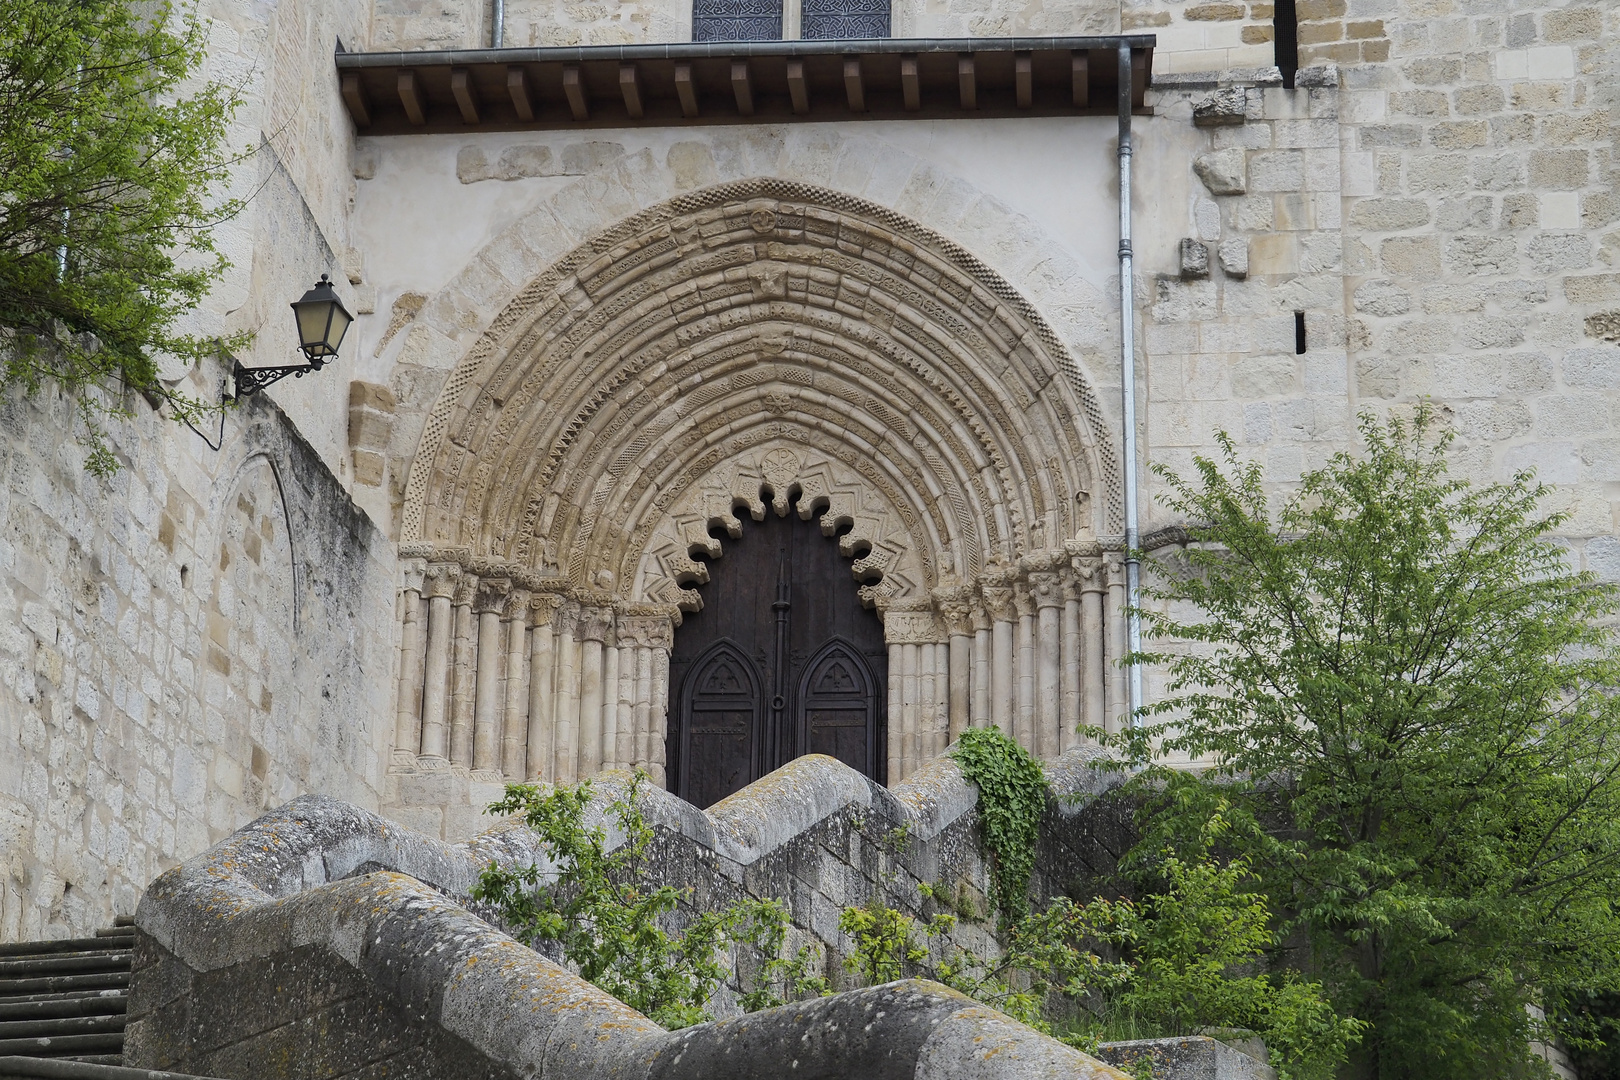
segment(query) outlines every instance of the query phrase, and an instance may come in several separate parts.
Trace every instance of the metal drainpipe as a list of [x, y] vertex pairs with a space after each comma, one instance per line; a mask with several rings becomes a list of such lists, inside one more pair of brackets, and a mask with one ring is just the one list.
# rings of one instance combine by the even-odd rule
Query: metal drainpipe
[[[1119, 244], [1122, 387], [1127, 645], [1131, 655], [1141, 651], [1140, 617], [1137, 613], [1140, 581], [1136, 425], [1135, 396], [1135, 354], [1131, 187], [1132, 142], [1131, 131], [1133, 73], [1131, 45], [1122, 41], [1118, 47], [1118, 148], [1120, 209]], [[1141, 667], [1133, 661], [1128, 667], [1128, 728], [1135, 729], [1143, 700]]]
[[504, 14], [504, 0], [492, 0], [493, 5], [492, 18], [491, 47], [497, 49], [503, 47]]

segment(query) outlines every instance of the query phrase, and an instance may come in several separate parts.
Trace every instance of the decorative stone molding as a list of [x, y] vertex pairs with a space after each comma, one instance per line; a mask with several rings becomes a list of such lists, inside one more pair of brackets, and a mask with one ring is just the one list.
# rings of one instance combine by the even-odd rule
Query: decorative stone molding
[[673, 647], [674, 624], [671, 618], [664, 616], [630, 616], [620, 615], [615, 623], [618, 643], [622, 645], [669, 650]]
[[[840, 194], [776, 180], [755, 180], [697, 192], [633, 216], [560, 261], [518, 295], [451, 374], [423, 434], [407, 488], [402, 532], [408, 541], [461, 549], [578, 587], [616, 588], [620, 599], [668, 602], [659, 587], [702, 579], [683, 543], [708, 552], [712, 544], [676, 514], [737, 461], [760, 473], [777, 512], [785, 511], [787, 489], [822, 472], [829, 504], [844, 495], [858, 521], [851, 544], [872, 547], [851, 569], [874, 581], [868, 601], [977, 576], [986, 564], [1051, 542], [1092, 532], [1099, 522], [1076, 517], [1081, 494], [1114, 476], [1103, 417], [1060, 342], [1016, 291], [955, 245], [890, 211]], [[794, 472], [788, 456], [800, 454], [800, 477], [769, 484], [771, 471]], [[756, 516], [762, 506], [758, 490], [744, 495]]]

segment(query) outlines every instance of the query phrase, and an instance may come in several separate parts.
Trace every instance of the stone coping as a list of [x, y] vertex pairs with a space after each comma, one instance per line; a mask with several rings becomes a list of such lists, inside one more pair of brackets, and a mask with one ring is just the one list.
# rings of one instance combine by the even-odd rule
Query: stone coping
[[[330, 951], [422, 1022], [441, 1026], [520, 1076], [551, 1080], [591, 1077], [659, 1078], [821, 1076], [944, 1078], [1119, 1078], [1124, 1074], [933, 982], [907, 980], [668, 1032], [621, 1002], [518, 943], [462, 906], [480, 870], [492, 861], [521, 866], [542, 856], [529, 831], [509, 823], [460, 845], [434, 841], [339, 800], [311, 795], [274, 810], [153, 882], [136, 913], [136, 926], [194, 971], [212, 970], [310, 945]], [[648, 815], [729, 857], [755, 861], [832, 813], [882, 802], [923, 836], [934, 834], [973, 807], [972, 788], [947, 759], [890, 792], [828, 757], [795, 761], [704, 813], [663, 792], [648, 792]], [[1054, 771], [1054, 796], [1080, 794], [1079, 785], [1097, 785], [1094, 749]], [[627, 774], [603, 777], [594, 812], [601, 815]]]

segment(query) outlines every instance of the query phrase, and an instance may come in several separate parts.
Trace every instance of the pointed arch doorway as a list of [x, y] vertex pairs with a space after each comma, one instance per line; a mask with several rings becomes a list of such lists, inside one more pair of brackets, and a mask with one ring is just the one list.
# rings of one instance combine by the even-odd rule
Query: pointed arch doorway
[[792, 507], [784, 518], [767, 511], [764, 521], [746, 521], [740, 538], [727, 540], [724, 555], [710, 565], [710, 581], [700, 587], [704, 609], [687, 615], [676, 632], [670, 662], [670, 718], [666, 754], [670, 790], [704, 808], [795, 758], [808, 753], [828, 753], [880, 783], [886, 781], [885, 722], [886, 651], [880, 618], [862, 605], [849, 559], [839, 554], [837, 537], [824, 537], [816, 520], [802, 520]]

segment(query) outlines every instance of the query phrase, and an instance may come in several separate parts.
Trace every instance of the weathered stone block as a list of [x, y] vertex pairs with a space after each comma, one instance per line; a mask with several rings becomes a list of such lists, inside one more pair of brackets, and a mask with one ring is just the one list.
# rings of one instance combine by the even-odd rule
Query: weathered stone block
[[1410, 278], [1437, 275], [1441, 270], [1440, 244], [1436, 237], [1394, 237], [1386, 239], [1381, 243], [1379, 251], [1380, 264], [1385, 272], [1394, 276]]
[[1246, 152], [1239, 148], [1230, 148], [1200, 155], [1194, 161], [1194, 170], [1209, 191], [1216, 195], [1233, 195], [1244, 194], [1247, 189]]
[[1246, 278], [1249, 272], [1248, 249], [1248, 240], [1235, 238], [1221, 241], [1219, 248], [1219, 259], [1222, 269], [1228, 276], [1239, 279]]
[[1151, 1077], [1167, 1080], [1275, 1080], [1275, 1071], [1262, 1061], [1215, 1039], [1203, 1036], [1141, 1040], [1103, 1044], [1098, 1051], [1099, 1058], [1136, 1076], [1149, 1069]]
[[1200, 241], [1190, 238], [1183, 238], [1179, 244], [1180, 267], [1181, 276], [1185, 279], [1205, 278], [1209, 277], [1209, 257], [1207, 247]]
[[1194, 106], [1194, 124], [1203, 127], [1232, 126], [1244, 124], [1247, 114], [1247, 94], [1243, 87], [1229, 87], [1211, 93]]
[[1531, 187], [1558, 190], [1571, 190], [1588, 185], [1590, 169], [1589, 154], [1586, 150], [1564, 149], [1560, 150], [1537, 150], [1531, 152], [1529, 160], [1529, 174]]
[[1487, 273], [1508, 274], [1517, 270], [1517, 243], [1510, 237], [1486, 236], [1470, 236], [1456, 236], [1446, 246], [1447, 267], [1455, 273], [1470, 274], [1482, 274]]
[[1413, 229], [1428, 224], [1430, 217], [1428, 204], [1420, 200], [1389, 198], [1361, 199], [1353, 204], [1349, 221], [1353, 227], [1370, 231], [1400, 231]]
[[1256, 192], [1294, 192], [1300, 190], [1304, 183], [1304, 161], [1302, 153], [1295, 150], [1254, 153], [1249, 163], [1249, 190]]

